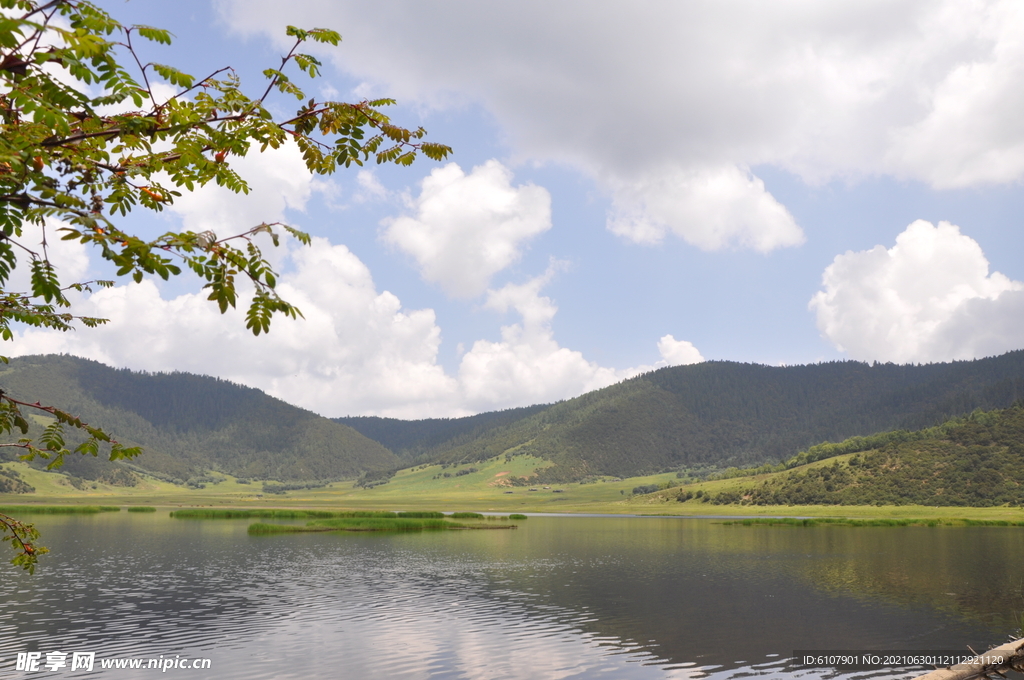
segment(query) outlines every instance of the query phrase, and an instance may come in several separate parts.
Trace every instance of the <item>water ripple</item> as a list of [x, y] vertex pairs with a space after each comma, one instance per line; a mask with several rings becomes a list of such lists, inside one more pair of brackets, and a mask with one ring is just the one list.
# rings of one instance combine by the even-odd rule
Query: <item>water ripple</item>
[[[931, 631], [929, 640], [956, 640], [960, 646], [979, 630], [928, 609], [898, 609], [870, 593], [837, 590], [808, 581], [830, 557], [801, 545], [762, 554], [728, 542], [728, 527], [709, 535], [705, 524], [681, 534], [678, 523], [534, 518], [512, 538], [497, 532], [388, 536], [308, 535], [249, 537], [244, 522], [175, 522], [164, 517], [117, 517], [51, 519], [39, 524], [54, 551], [39, 577], [16, 576], [0, 585], [5, 604], [0, 619], [0, 669], [20, 651], [95, 650], [100, 657], [176, 655], [211, 658], [217, 679], [345, 677], [490, 680], [609, 678], [623, 679], [856, 678], [910, 677], [881, 671], [855, 674], [794, 669], [786, 656], [811, 634], [845, 643], [832, 646], [871, 648], [872, 635], [907, 636], [910, 630]], [[731, 640], [758, 640], [739, 656]], [[1024, 564], [1024, 550], [1005, 556]]]

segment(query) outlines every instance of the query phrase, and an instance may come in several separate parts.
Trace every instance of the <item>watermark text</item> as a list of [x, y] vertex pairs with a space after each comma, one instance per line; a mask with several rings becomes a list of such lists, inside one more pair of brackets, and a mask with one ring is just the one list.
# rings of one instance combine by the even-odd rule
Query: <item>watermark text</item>
[[15, 661], [15, 670], [24, 672], [83, 671], [87, 672], [96, 669], [141, 669], [165, 672], [169, 670], [195, 670], [210, 669], [212, 665], [211, 659], [161, 655], [155, 658], [139, 657], [127, 657], [97, 658], [95, 652], [64, 652], [59, 650], [48, 652], [19, 652]]

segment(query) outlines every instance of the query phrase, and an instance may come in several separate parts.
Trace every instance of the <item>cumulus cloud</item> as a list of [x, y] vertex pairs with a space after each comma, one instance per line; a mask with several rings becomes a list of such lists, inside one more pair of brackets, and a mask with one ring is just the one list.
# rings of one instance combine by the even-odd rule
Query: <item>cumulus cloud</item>
[[658, 345], [658, 349], [662, 359], [662, 364], [670, 366], [687, 365], [704, 362], [704, 358], [696, 347], [689, 341], [676, 340], [673, 335], [669, 334], [660, 338]]
[[666, 233], [674, 233], [689, 243], [705, 250], [716, 250], [732, 245], [750, 247], [765, 253], [779, 247], [797, 245], [804, 241], [803, 233], [790, 213], [765, 188], [763, 181], [733, 166], [720, 169], [686, 172], [670, 167], [661, 172], [651, 172], [643, 179], [629, 183], [618, 183], [614, 190], [613, 211], [608, 220], [609, 230], [640, 243], [660, 242]]
[[246, 230], [265, 222], [285, 221], [286, 210], [303, 210], [313, 192], [320, 186], [306, 167], [298, 147], [293, 144], [286, 144], [276, 149], [269, 148], [263, 153], [250, 152], [245, 158], [231, 158], [232, 167], [248, 182], [250, 192], [238, 194], [212, 183], [191, 192], [183, 191], [183, 195], [175, 200], [169, 211], [180, 216], [185, 229], [197, 232], [212, 230], [221, 237]]
[[[446, 4], [444, 10], [412, 0], [396, 0], [385, 8], [347, 0], [303, 0], [284, 5], [266, 0], [227, 0], [221, 5], [227, 21], [238, 30], [276, 36], [284, 22], [346, 26], [346, 46], [329, 54], [344, 71], [403, 100], [445, 109], [470, 102], [484, 107], [503, 128], [517, 158], [567, 163], [594, 177], [610, 192], [616, 206], [609, 224], [621, 234], [649, 242], [671, 232], [705, 249], [739, 245], [766, 250], [800, 243], [798, 232], [781, 207], [744, 169], [767, 163], [794, 172], [809, 182], [887, 174], [943, 187], [1017, 181], [1024, 175], [1024, 123], [1018, 115], [1024, 95], [1019, 85], [1024, 67], [1024, 8], [1015, 0], [852, 2], [645, 3], [628, 7], [610, 1], [485, 3], [463, 1]], [[719, 188], [699, 179], [710, 172], [743, 196], [739, 207], [715, 198]], [[694, 222], [695, 215], [708, 220], [710, 227]]]
[[421, 194], [410, 202], [415, 214], [386, 221], [385, 240], [414, 257], [424, 278], [439, 285], [452, 297], [473, 298], [484, 292], [492, 276], [517, 260], [526, 241], [551, 228], [550, 194], [543, 188], [531, 184], [512, 186], [512, 173], [496, 160], [491, 160], [466, 174], [455, 162], [434, 170], [423, 180]]
[[546, 273], [523, 284], [509, 284], [497, 290], [488, 291], [486, 307], [501, 313], [513, 310], [521, 316], [521, 322], [501, 327], [501, 340], [497, 342], [478, 340], [462, 358], [459, 370], [459, 378], [468, 404], [477, 410], [489, 410], [505, 404], [518, 406], [553, 401], [609, 385], [634, 374], [632, 370], [616, 371], [586, 360], [580, 352], [561, 347], [554, 338], [551, 323], [558, 309], [550, 298], [539, 295], [541, 290], [556, 272], [553, 265]]
[[[25, 226], [23, 236], [12, 239], [41, 258], [46, 257], [56, 269], [63, 285], [84, 281], [88, 278], [90, 270], [90, 262], [88, 254], [81, 244], [75, 241], [61, 240], [64, 233], [59, 230], [70, 225], [52, 218], [46, 218], [43, 227]], [[3, 289], [10, 292], [29, 292], [31, 288], [30, 257], [21, 257]]]
[[560, 263], [554, 261], [545, 274], [522, 284], [508, 284], [497, 290], [488, 290], [486, 308], [502, 313], [515, 310], [522, 321], [501, 328], [501, 341], [478, 340], [461, 360], [459, 378], [465, 401], [473, 410], [488, 410], [504, 407], [549, 402], [601, 388], [654, 369], [703, 362], [702, 354], [688, 341], [678, 341], [671, 335], [662, 336], [657, 345], [662, 359], [654, 364], [620, 369], [608, 368], [587, 360], [580, 352], [560, 346], [554, 337], [552, 323], [558, 307], [541, 292], [556, 272]]
[[354, 196], [354, 200], [358, 203], [362, 203], [384, 199], [387, 195], [387, 191], [373, 172], [369, 170], [359, 170], [357, 174], [357, 181], [358, 189]]
[[850, 252], [837, 256], [823, 273], [823, 289], [811, 299], [810, 308], [816, 312], [818, 327], [824, 337], [855, 359], [901, 362], [924, 362], [977, 358], [1024, 347], [1024, 285], [997, 272], [989, 272], [989, 263], [977, 242], [960, 232], [957, 226], [941, 221], [938, 226], [918, 219], [897, 237], [895, 246], [888, 249], [880, 245], [868, 251]]

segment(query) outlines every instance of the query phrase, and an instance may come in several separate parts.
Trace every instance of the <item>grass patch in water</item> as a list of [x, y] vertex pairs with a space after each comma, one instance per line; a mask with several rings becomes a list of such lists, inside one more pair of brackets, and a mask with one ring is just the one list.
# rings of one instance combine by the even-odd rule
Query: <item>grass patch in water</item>
[[0, 512], [7, 515], [40, 514], [94, 514], [104, 512], [118, 512], [122, 509], [117, 506], [34, 506], [27, 505], [23, 506], [6, 506], [0, 507]]
[[756, 525], [779, 526], [816, 526], [827, 525], [861, 527], [885, 527], [926, 526], [930, 527], [941, 526], [1012, 526], [1017, 527], [1024, 526], [1024, 521], [996, 520], [978, 520], [962, 518], [932, 519], [890, 519], [886, 518], [876, 519], [822, 518], [746, 518], [748, 519], [723, 521], [722, 524], [747, 526]]
[[436, 530], [463, 528], [463, 525], [441, 519], [427, 518], [367, 517], [349, 517], [347, 518], [323, 519], [310, 522], [304, 526], [257, 523], [251, 524], [248, 529], [248, 534], [294, 533], [307, 532], [340, 531], [394, 532], [411, 531]]
[[449, 516], [453, 519], [484, 519], [485, 517], [482, 513], [468, 512], [454, 512]]
[[422, 518], [399, 517], [397, 518], [351, 518], [320, 520], [310, 522], [307, 526], [314, 529], [321, 528], [348, 531], [414, 531], [462, 528], [462, 524], [432, 517]]
[[368, 532], [396, 532], [461, 529], [514, 529], [516, 525], [478, 525], [468, 524], [430, 517], [421, 518], [409, 517], [347, 517], [343, 518], [321, 519], [310, 522], [304, 526], [290, 525], [276, 525], [261, 523], [251, 524], [248, 529], [249, 534], [291, 533], [333, 531]]
[[[282, 525], [262, 523], [254, 523], [249, 525], [248, 530], [248, 534], [252, 535], [257, 534], [269, 534], [286, 533], [307, 532], [313, 530], [305, 526], [289, 525]], [[321, 529], [322, 532], [328, 529]]]
[[444, 514], [440, 512], [426, 511], [415, 511], [411, 512], [397, 512], [397, 518], [426, 519], [444, 519]]
[[169, 516], [181, 519], [227, 519], [250, 518], [295, 519], [359, 518], [363, 517], [380, 518], [393, 518], [397, 517], [396, 513], [381, 511], [332, 511], [310, 510], [272, 509], [197, 508], [199, 509], [187, 509], [171, 512]]
[[507, 517], [511, 520], [524, 520], [528, 519], [526, 515], [517, 513], [513, 513]]
[[131, 506], [127, 508], [127, 512], [156, 512], [156, 508], [151, 506]]

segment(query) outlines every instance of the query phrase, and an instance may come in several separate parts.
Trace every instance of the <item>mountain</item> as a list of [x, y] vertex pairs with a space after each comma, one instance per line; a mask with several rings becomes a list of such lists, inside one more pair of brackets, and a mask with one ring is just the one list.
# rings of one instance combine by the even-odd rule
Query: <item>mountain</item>
[[367, 437], [381, 443], [407, 463], [422, 458], [429, 459], [447, 449], [482, 437], [496, 429], [547, 409], [550, 405], [537, 405], [484, 413], [462, 418], [442, 418], [407, 421], [392, 418], [372, 417], [347, 417], [333, 418], [335, 422], [351, 427]]
[[717, 504], [786, 505], [860, 505], [867, 504], [983, 507], [1008, 504], [1018, 506], [1024, 504], [1024, 404], [1019, 402], [1008, 409], [974, 413], [967, 417], [950, 421], [941, 426], [918, 432], [909, 441], [897, 441], [822, 463], [771, 475], [764, 479], [707, 496], [708, 501]]
[[[182, 373], [149, 373], [110, 368], [97, 362], [66, 356], [49, 355], [15, 358], [6, 366], [0, 365], [0, 389], [14, 398], [56, 406], [108, 431], [124, 444], [145, 446], [145, 453], [126, 466], [92, 457], [68, 456], [64, 470], [84, 479], [121, 478], [133, 467], [181, 482], [202, 478], [211, 469], [241, 477], [282, 481], [320, 481], [356, 477], [362, 472], [395, 468], [401, 463], [387, 448], [348, 427], [266, 395], [261, 391], [215, 378]], [[35, 414], [33, 429], [38, 431], [50, 421]], [[1, 449], [9, 460], [17, 454], [10, 449]]]
[[[502, 455], [529, 454], [553, 462], [532, 481], [574, 481], [597, 475], [632, 476], [686, 467], [742, 465], [782, 461], [815, 444], [891, 430], [925, 428], [977, 409], [1004, 408], [1024, 396], [1024, 350], [973, 361], [916, 365], [871, 364], [849, 361], [779, 367], [719, 361], [661, 369], [530, 413], [513, 413], [469, 438], [470, 427], [446, 441], [429, 445], [429, 459], [446, 464], [471, 463]], [[423, 426], [424, 421], [390, 421], [387, 436], [398, 442]], [[448, 426], [456, 428], [458, 423], [468, 419], [453, 419]], [[364, 427], [368, 436], [384, 436]]]
[[[200, 480], [211, 469], [243, 477], [290, 482], [352, 478], [364, 473], [379, 473], [429, 462], [451, 465], [527, 454], [549, 462], [530, 483], [574, 481], [602, 475], [625, 477], [679, 469], [781, 462], [819, 443], [887, 431], [925, 428], [974, 411], [1005, 408], [1024, 396], [1024, 350], [981, 360], [921, 365], [868, 364], [850, 361], [778, 367], [720, 361], [660, 369], [571, 400], [462, 418], [409, 421], [381, 418], [343, 418], [332, 421], [228, 381], [182, 373], [152, 374], [112, 369], [95, 362], [64, 356], [24, 357], [0, 369], [0, 388], [17, 397], [56, 405], [104, 427], [126, 443], [142, 443], [148, 452], [131, 464], [175, 480]], [[67, 471], [89, 480], [114, 474], [123, 467], [88, 457], [70, 457]], [[37, 417], [39, 430], [47, 421]]]

